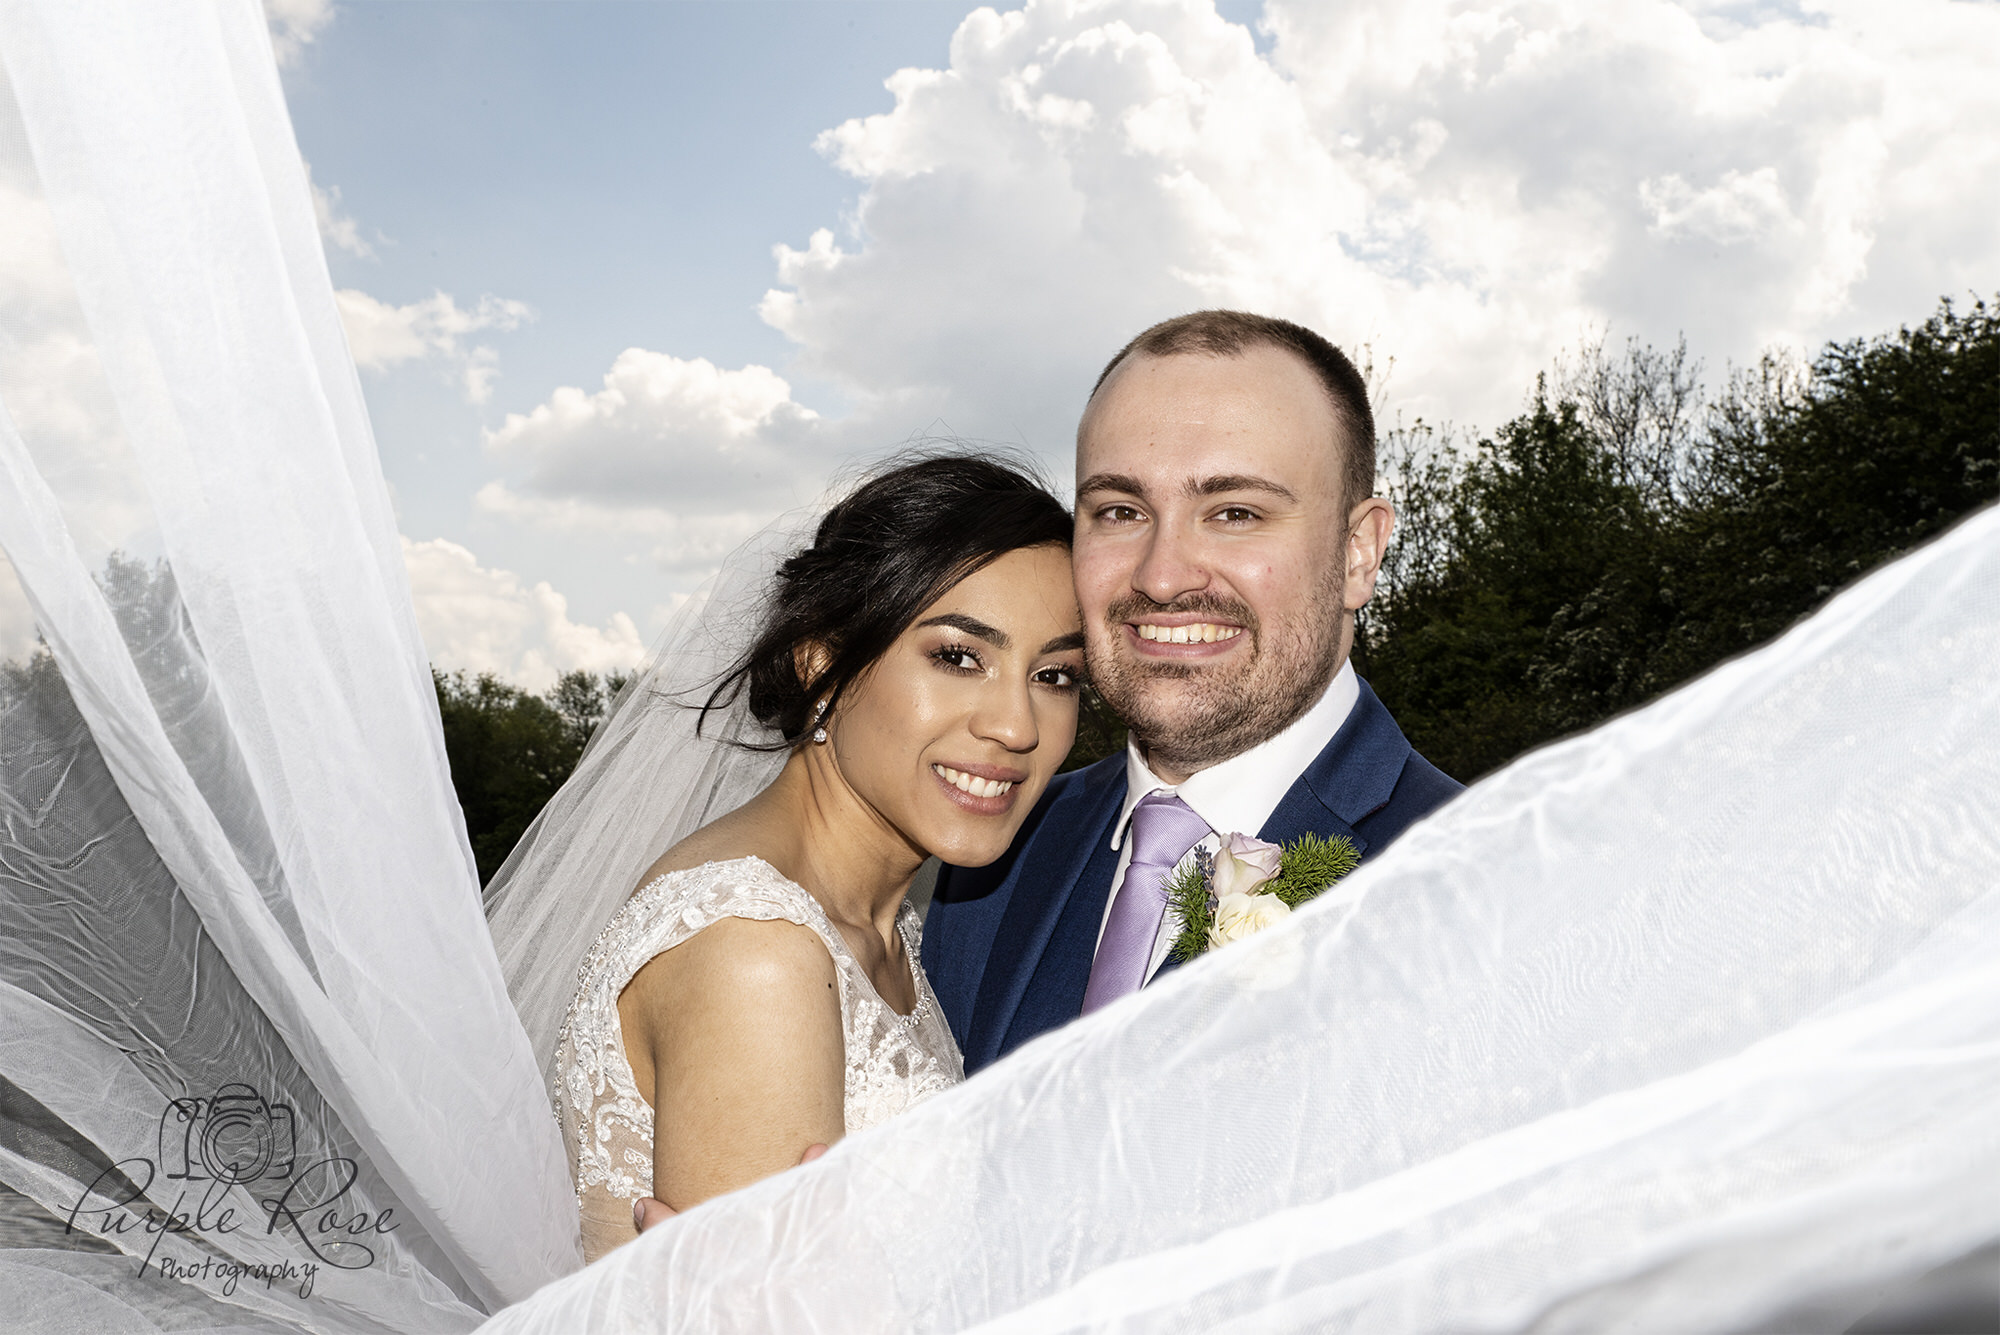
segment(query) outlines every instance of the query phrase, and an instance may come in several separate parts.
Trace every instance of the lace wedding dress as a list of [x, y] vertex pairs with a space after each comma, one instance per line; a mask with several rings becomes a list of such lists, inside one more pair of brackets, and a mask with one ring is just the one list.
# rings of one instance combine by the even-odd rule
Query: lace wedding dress
[[652, 1194], [654, 1111], [637, 1087], [628, 1061], [616, 1000], [644, 964], [725, 917], [789, 921], [807, 927], [821, 939], [835, 963], [845, 1047], [844, 1122], [849, 1134], [863, 1131], [964, 1079], [961, 1056], [920, 966], [920, 927], [916, 911], [905, 903], [896, 922], [916, 985], [917, 1003], [908, 1015], [899, 1014], [884, 1001], [813, 895], [757, 857], [746, 857], [663, 874], [637, 891], [603, 929], [586, 960], [556, 1050], [555, 1102], [578, 1195], [585, 1257], [593, 1260], [637, 1235], [630, 1212], [633, 1200]]

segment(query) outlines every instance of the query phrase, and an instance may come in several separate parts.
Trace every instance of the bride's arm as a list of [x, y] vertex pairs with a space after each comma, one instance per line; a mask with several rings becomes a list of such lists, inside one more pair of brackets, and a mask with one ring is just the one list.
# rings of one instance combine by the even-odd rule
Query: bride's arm
[[678, 1211], [797, 1164], [808, 1146], [834, 1143], [843, 1133], [844, 1045], [834, 964], [821, 940], [808, 929], [788, 922], [723, 919], [645, 965], [618, 1002], [628, 1052], [640, 1090], [650, 1090], [655, 1111], [654, 1194]]

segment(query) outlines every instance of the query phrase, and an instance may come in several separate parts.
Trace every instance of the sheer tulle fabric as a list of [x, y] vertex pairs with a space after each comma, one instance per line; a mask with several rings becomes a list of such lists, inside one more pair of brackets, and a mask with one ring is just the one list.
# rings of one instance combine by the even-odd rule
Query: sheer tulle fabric
[[591, 944], [662, 853], [702, 826], [741, 805], [777, 777], [785, 752], [765, 749], [783, 740], [752, 717], [743, 698], [727, 699], [703, 715], [713, 689], [748, 646], [758, 629], [778, 564], [811, 540], [813, 519], [795, 515], [773, 525], [732, 554], [716, 577], [678, 612], [649, 662], [621, 695], [574, 772], [532, 825], [485, 890], [489, 920], [507, 984], [545, 1076], [552, 1081], [558, 1035]]
[[[261, 11], [253, 0], [96, 5], [0, 2], [0, 186], [18, 245], [49, 240], [29, 298], [10, 288], [0, 398], [0, 541], [51, 655], [16, 661], [0, 689], [0, 1179], [50, 1214], [101, 1243], [99, 1254], [4, 1253], [0, 1292], [76, 1296], [45, 1329], [168, 1320], [227, 1298], [222, 1312], [327, 1330], [456, 1330], [578, 1264], [575, 1209], [541, 1079], [489, 945], [379, 466], [333, 298]], [[108, 415], [88, 440], [66, 436], [50, 393], [96, 402]], [[71, 352], [53, 391], [24, 347]]]
[[[1892, 1284], [2000, 1238], [2000, 691], [2000, 517], [1990, 511], [1855, 589], [1779, 643], [1607, 728], [1522, 760], [1423, 824], [1326, 903], [1055, 1035], [809, 1166], [709, 1204], [498, 1316], [494, 1329], [1064, 1330], [1838, 1329]], [[76, 323], [92, 390], [0, 358], [1, 505], [0, 540], [53, 653], [4, 677], [0, 733], [0, 1179], [60, 1219], [90, 1191], [131, 1188], [128, 1212], [234, 1208], [252, 1227], [113, 1232], [114, 1253], [0, 1251], [0, 1305], [13, 1329], [453, 1330], [575, 1267], [576, 1214], [540, 1065], [579, 951], [664, 843], [755, 790], [757, 771], [688, 738], [681, 689], [727, 658], [738, 617], [691, 622], [614, 719], [495, 897], [505, 976], [491, 951], [451, 792], [391, 520], [257, 8], [248, 0], [95, 6], [0, 0], [0, 205], [61, 241], [26, 307], [18, 285], [0, 319]], [[397, 1225], [360, 1234], [261, 1228], [272, 1195], [328, 1192], [351, 1175], [339, 1211]], [[116, 428], [89, 453], [69, 448], [47, 401], [101, 393]], [[741, 563], [714, 605], [749, 596], [787, 533]]]
[[1598, 732], [1532, 755], [1469, 791], [1351, 879], [1341, 896], [1059, 1032], [817, 1163], [704, 1206], [495, 1319], [490, 1331], [655, 1330], [1688, 1330], [1845, 1328], [1891, 1285], [2000, 1237], [2000, 689], [2000, 513], [1988, 510], [1917, 555], [1873, 576], [1778, 643]]

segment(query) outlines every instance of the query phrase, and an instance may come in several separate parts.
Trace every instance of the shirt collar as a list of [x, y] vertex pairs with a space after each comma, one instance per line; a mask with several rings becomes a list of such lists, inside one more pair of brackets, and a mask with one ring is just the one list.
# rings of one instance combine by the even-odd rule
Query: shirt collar
[[1317, 702], [1283, 731], [1246, 751], [1192, 775], [1176, 788], [1152, 774], [1135, 739], [1128, 739], [1126, 758], [1126, 792], [1120, 815], [1112, 830], [1112, 849], [1120, 847], [1134, 809], [1143, 798], [1158, 790], [1176, 794], [1218, 834], [1256, 834], [1300, 775], [1324, 749], [1348, 717], [1359, 696], [1359, 682], [1350, 662], [1344, 662]]

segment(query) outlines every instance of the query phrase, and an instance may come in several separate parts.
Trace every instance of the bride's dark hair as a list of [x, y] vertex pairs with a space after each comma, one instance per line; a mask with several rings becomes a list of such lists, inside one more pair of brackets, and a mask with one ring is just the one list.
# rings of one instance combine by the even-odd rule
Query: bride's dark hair
[[[765, 619], [754, 643], [717, 684], [702, 707], [703, 714], [729, 706], [747, 689], [749, 712], [784, 738], [774, 748], [794, 746], [816, 725], [816, 702], [826, 700], [825, 718], [836, 713], [842, 693], [886, 652], [920, 613], [961, 580], [1011, 550], [1072, 542], [1072, 516], [1029, 469], [1000, 459], [953, 453], [906, 459], [868, 477], [831, 508], [820, 522], [812, 545], [788, 558], [777, 571]], [[811, 676], [802, 678], [799, 646], [823, 647]]]

